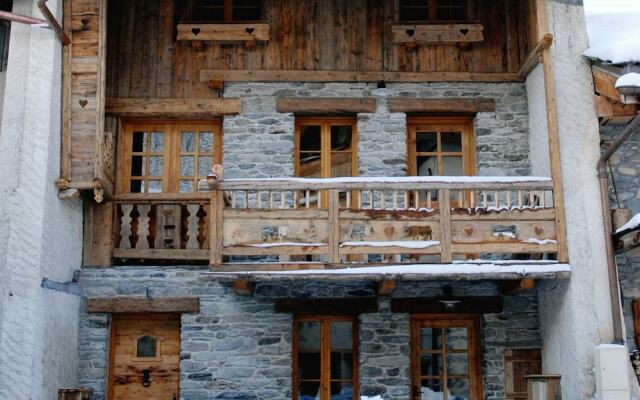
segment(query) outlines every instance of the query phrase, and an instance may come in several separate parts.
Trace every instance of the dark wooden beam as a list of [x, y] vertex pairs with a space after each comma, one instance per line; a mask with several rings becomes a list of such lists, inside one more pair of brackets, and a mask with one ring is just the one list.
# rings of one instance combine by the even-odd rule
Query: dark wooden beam
[[500, 287], [503, 294], [508, 295], [513, 295], [521, 293], [529, 290], [533, 288], [535, 284], [535, 280], [532, 278], [525, 278], [518, 280], [504, 281], [500, 283]]
[[113, 298], [91, 298], [87, 299], [87, 312], [92, 313], [190, 313], [195, 313], [199, 312], [199, 298], [186, 297], [172, 298], [152, 298], [150, 299], [138, 297], [117, 297]]
[[442, 113], [473, 114], [481, 112], [495, 112], [495, 100], [491, 98], [475, 99], [458, 98], [438, 99], [425, 99], [389, 98], [389, 108], [390, 112], [418, 113]]
[[378, 302], [376, 298], [370, 297], [365, 298], [335, 299], [280, 299], [276, 300], [275, 307], [276, 312], [285, 313], [290, 313], [300, 315], [355, 315], [363, 313], [374, 313], [378, 312]]
[[225, 115], [232, 115], [239, 114], [241, 110], [241, 100], [235, 98], [219, 99], [187, 98], [159, 99], [137, 98], [118, 98], [110, 97], [106, 99], [106, 114], [132, 118], [142, 117], [151, 118], [182, 118], [189, 119], [219, 117]]
[[384, 280], [377, 283], [378, 284], [377, 291], [378, 295], [383, 296], [388, 296], [390, 295], [396, 290], [397, 286], [397, 281], [393, 280]]
[[233, 282], [234, 291], [235, 290], [239, 295], [244, 296], [249, 296], [253, 294], [254, 287], [254, 283], [246, 279], [238, 279]]
[[277, 98], [276, 107], [277, 112], [288, 113], [293, 113], [302, 115], [337, 114], [375, 113], [376, 108], [376, 100], [373, 98], [304, 98], [289, 97], [285, 98]]
[[499, 296], [480, 296], [478, 297], [458, 297], [424, 298], [395, 298], [391, 300], [391, 311], [395, 313], [426, 314], [474, 314], [501, 313], [503, 309], [503, 299]]

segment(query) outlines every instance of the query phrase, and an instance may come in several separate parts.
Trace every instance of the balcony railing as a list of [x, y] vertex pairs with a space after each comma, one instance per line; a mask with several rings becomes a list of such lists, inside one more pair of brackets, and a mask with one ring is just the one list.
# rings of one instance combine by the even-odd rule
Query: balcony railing
[[434, 263], [450, 263], [457, 259], [541, 259], [543, 254], [557, 253], [558, 241], [551, 180], [544, 178], [431, 177], [425, 178], [255, 179], [201, 181], [201, 190], [210, 190], [193, 194], [128, 195], [117, 198], [118, 227], [115, 240], [114, 258], [208, 262], [214, 270], [274, 270], [336, 268], [359, 265]]

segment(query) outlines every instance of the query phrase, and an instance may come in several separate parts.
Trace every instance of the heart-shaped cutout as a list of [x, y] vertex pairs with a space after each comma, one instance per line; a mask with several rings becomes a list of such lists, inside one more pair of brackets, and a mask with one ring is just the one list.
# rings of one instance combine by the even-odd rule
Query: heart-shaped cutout
[[415, 30], [413, 29], [408, 29], [407, 28], [406, 33], [409, 37], [413, 37], [415, 33]]
[[82, 108], [85, 108], [87, 106], [88, 102], [87, 100], [83, 99], [78, 101], [80, 102], [79, 103]]
[[384, 232], [387, 237], [391, 237], [394, 233], [395, 232], [395, 228], [392, 226], [387, 226], [384, 228]]
[[473, 234], [474, 230], [473, 228], [469, 227], [465, 227], [464, 230], [465, 235], [467, 236], [471, 236]]
[[191, 30], [194, 35], [197, 36], [201, 31], [201, 29], [199, 28], [192, 28], [192, 30]]
[[254, 34], [252, 33], [256, 30], [252, 27], [249, 27], [245, 28], [245, 30], [249, 35]]
[[86, 27], [89, 23], [89, 19], [85, 18], [81, 19], [81, 21], [82, 25]]
[[469, 33], [469, 29], [467, 28], [462, 28], [461, 30], [460, 28], [460, 33], [464, 35], [467, 35]]
[[539, 238], [543, 235], [544, 231], [544, 229], [543, 229], [538, 226], [536, 226], [535, 228], [534, 226], [534, 231], [537, 237]]

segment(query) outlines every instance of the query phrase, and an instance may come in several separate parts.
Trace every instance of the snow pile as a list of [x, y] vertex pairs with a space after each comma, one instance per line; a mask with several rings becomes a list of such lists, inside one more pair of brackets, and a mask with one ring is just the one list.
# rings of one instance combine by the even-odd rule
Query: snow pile
[[[636, 87], [640, 88], [640, 73], [634, 73], [628, 73], [620, 77], [616, 82], [615, 86], [616, 88], [631, 87]], [[640, 37], [638, 39], [640, 42]]]
[[361, 396], [360, 400], [384, 400], [383, 397], [378, 395], [378, 396], [371, 397], [365, 396]]
[[552, 181], [550, 177], [518, 176], [404, 176], [402, 177], [350, 177], [328, 178], [300, 178], [292, 177], [233, 179], [226, 179], [222, 182], [227, 184], [240, 183], [263, 182], [278, 183], [343, 184], [376, 183], [409, 183], [413, 184], [448, 183], [452, 184], [481, 183], [543, 183]]
[[[315, 243], [293, 242], [273, 242], [271, 243], [265, 243], [247, 244], [239, 245], [237, 246], [252, 247], [260, 248], [281, 247], [324, 247], [328, 245], [324, 243]], [[224, 244], [225, 247], [229, 247], [234, 246], [229, 244]]]
[[618, 229], [616, 230], [615, 234], [617, 234], [624, 231], [631, 230], [635, 229], [640, 227], [640, 214], [636, 214], [633, 218], [624, 225]]
[[617, 64], [640, 62], [640, 22], [640, 2], [627, 2], [619, 7], [589, 7], [585, 5], [586, 16], [590, 47], [583, 54], [588, 57]]
[[422, 249], [430, 247], [439, 245], [441, 243], [438, 241], [350, 241], [348, 242], [343, 242], [339, 247], [356, 247], [360, 246], [377, 247], [397, 247], [411, 249]]

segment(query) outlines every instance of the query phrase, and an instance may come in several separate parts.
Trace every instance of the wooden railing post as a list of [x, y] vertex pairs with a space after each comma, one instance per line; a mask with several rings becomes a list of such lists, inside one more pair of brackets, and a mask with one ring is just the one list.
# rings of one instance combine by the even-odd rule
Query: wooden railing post
[[328, 221], [329, 227], [328, 232], [329, 262], [332, 264], [336, 264], [340, 263], [340, 256], [339, 252], [340, 244], [340, 229], [339, 212], [340, 208], [339, 195], [339, 190], [329, 190], [328, 213]]
[[450, 193], [450, 189], [442, 189], [438, 191], [438, 195], [440, 219], [440, 234], [441, 256], [441, 263], [452, 263], [451, 240], [451, 216]]
[[223, 261], [223, 253], [224, 249], [223, 244], [224, 202], [224, 191], [217, 188], [218, 183], [223, 180], [223, 169], [222, 165], [215, 165], [212, 169], [212, 173], [207, 177], [207, 181], [210, 186], [211, 192], [211, 196], [209, 218], [210, 230], [209, 234], [210, 248], [210, 267], [220, 266]]

